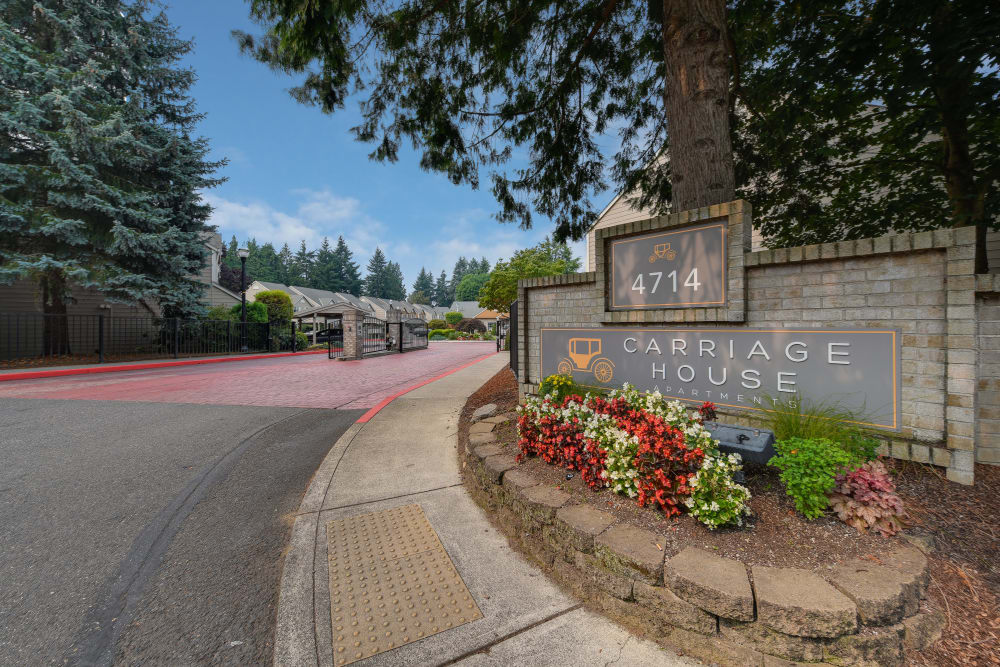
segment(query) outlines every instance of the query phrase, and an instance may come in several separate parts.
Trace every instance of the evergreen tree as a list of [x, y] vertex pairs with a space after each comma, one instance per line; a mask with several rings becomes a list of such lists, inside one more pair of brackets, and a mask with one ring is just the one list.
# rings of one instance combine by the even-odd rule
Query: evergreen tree
[[413, 304], [429, 305], [431, 304], [430, 299], [426, 293], [417, 289], [416, 291], [412, 292], [408, 299], [409, 302]]
[[425, 298], [430, 298], [434, 291], [434, 280], [432, 274], [422, 267], [413, 286], [414, 293], [418, 292], [422, 292]]
[[290, 279], [292, 274], [293, 260], [293, 256], [287, 243], [284, 243], [281, 250], [278, 253], [279, 274], [280, 278], [277, 282], [288, 285]]
[[448, 286], [448, 301], [449, 303], [455, 300], [455, 292], [462, 279], [469, 271], [469, 261], [462, 255], [456, 262], [453, 269], [451, 279]]
[[[188, 94], [196, 74], [178, 64], [192, 46], [179, 38], [162, 13], [150, 17], [148, 1], [10, 0], [0, 5], [0, 212], [0, 284], [26, 277], [38, 282], [45, 314], [65, 314], [75, 286], [93, 287], [113, 300], [131, 303], [144, 299], [156, 301], [167, 316], [202, 313], [203, 285], [190, 278], [204, 267], [208, 255], [202, 241], [211, 211], [198, 193], [221, 182], [213, 174], [221, 163], [207, 161], [208, 142], [192, 135], [200, 118]], [[47, 326], [44, 335], [48, 348], [68, 352], [68, 331], [64, 322]]]
[[449, 293], [446, 272], [442, 270], [434, 286], [432, 302], [437, 306], [450, 305], [450, 301], [448, 299]]
[[339, 284], [340, 278], [338, 274], [335, 256], [329, 242], [325, 236], [322, 243], [316, 254], [310, 277], [310, 287], [338, 292], [344, 291]]
[[225, 252], [223, 260], [224, 264], [229, 267], [238, 270], [241, 264], [238, 252], [239, 247], [237, 237], [233, 235]]
[[249, 254], [247, 258], [247, 273], [253, 275], [253, 279], [268, 282], [279, 282], [282, 278], [282, 273], [277, 252], [270, 242], [258, 246], [254, 238], [248, 244]]
[[379, 247], [377, 247], [367, 266], [367, 273], [364, 283], [364, 294], [368, 296], [379, 298], [386, 298], [387, 286], [387, 262], [384, 254]]
[[289, 272], [289, 285], [310, 286], [310, 276], [313, 266], [315, 253], [308, 250], [305, 241], [302, 239], [299, 250], [294, 255], [291, 262], [291, 268]]
[[986, 229], [1000, 224], [1000, 76], [998, 42], [1000, 15], [995, 2], [955, 0], [912, 0], [897, 2], [812, 0], [807, 2], [739, 0], [729, 13], [736, 50], [741, 59], [733, 87], [744, 109], [735, 136], [743, 193], [753, 203], [754, 219], [774, 248], [952, 226], [976, 225], [979, 229], [978, 271], [984, 271]]
[[[331, 114], [356, 98], [363, 119], [352, 131], [356, 139], [373, 144], [372, 160], [396, 162], [401, 145], [418, 149], [422, 167], [444, 173], [452, 183], [479, 186], [484, 164], [499, 208], [495, 218], [530, 229], [534, 213], [553, 220], [558, 240], [582, 237], [597, 214], [589, 197], [605, 188], [609, 174], [621, 191], [641, 190], [653, 208], [690, 209], [734, 200], [735, 179], [730, 131], [732, 66], [738, 57], [726, 20], [728, 4], [751, 4], [763, 23], [758, 39], [767, 40], [775, 5], [788, 5], [790, 14], [807, 12], [801, 7], [817, 3], [820, 16], [865, 27], [876, 10], [908, 13], [912, 4], [949, 8], [961, 14], [965, 5], [982, 7], [967, 30], [942, 30], [942, 37], [959, 53], [968, 39], [991, 44], [993, 58], [971, 67], [996, 70], [995, 2], [923, 0], [908, 2], [804, 2], [700, 0], [580, 0], [576, 3], [511, 0], [505, 2], [406, 0], [382, 3], [349, 2], [305, 3], [286, 0], [250, 0], [251, 15], [264, 26], [261, 38], [237, 32], [242, 49], [279, 72], [299, 75], [292, 97]], [[602, 136], [614, 129], [620, 145], [610, 164], [602, 151]], [[907, 34], [886, 32], [883, 42], [905, 42]], [[782, 49], [770, 55], [772, 62], [795, 58]], [[925, 63], [920, 52], [906, 54], [918, 69]], [[953, 70], [926, 68], [948, 82]], [[784, 98], [781, 89], [769, 92], [775, 101]], [[527, 164], [506, 168], [526, 154]], [[836, 33], [820, 23], [815, 33]], [[669, 149], [669, 164], [657, 159]], [[810, 90], [823, 89], [822, 82], [812, 82]]]
[[397, 300], [405, 300], [406, 293], [404, 277], [399, 264], [395, 262], [388, 262], [386, 269], [386, 298]]
[[344, 240], [343, 236], [339, 236], [337, 244], [334, 250], [334, 262], [338, 279], [339, 291], [356, 296], [361, 294], [363, 282], [360, 276], [359, 266], [353, 260], [353, 254]]

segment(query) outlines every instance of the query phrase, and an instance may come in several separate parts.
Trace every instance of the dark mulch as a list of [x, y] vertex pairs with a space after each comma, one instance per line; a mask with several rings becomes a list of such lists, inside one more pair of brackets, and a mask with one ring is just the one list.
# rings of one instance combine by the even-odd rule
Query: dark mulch
[[947, 614], [948, 625], [941, 640], [923, 652], [907, 655], [914, 665], [1000, 665], [1000, 521], [1000, 466], [979, 465], [975, 467], [975, 484], [969, 488], [947, 481], [940, 469], [927, 465], [892, 460], [888, 464], [897, 477], [897, 488], [910, 514], [911, 529], [933, 536], [935, 543], [932, 570], [931, 600]]
[[[888, 460], [887, 465], [896, 478], [898, 491], [910, 514], [909, 533], [933, 536], [936, 549], [931, 557], [932, 581], [929, 591], [929, 605], [945, 612], [948, 624], [941, 640], [922, 652], [907, 652], [907, 663], [920, 666], [955, 665], [1000, 665], [1000, 523], [1000, 466], [976, 465], [974, 487], [965, 487], [947, 481], [940, 469], [928, 465]], [[662, 534], [668, 555], [690, 544], [751, 564], [816, 567], [855, 557], [874, 559], [900, 542], [896, 539], [861, 534], [830, 516], [807, 522], [795, 513], [791, 500], [783, 492], [776, 471], [763, 466], [748, 465], [745, 469], [753, 513], [746, 530], [709, 531], [687, 515], [667, 522], [659, 511], [639, 507], [635, 501], [606, 490], [595, 493], [583, 485], [578, 475], [531, 458], [521, 466], [543, 482], [572, 494], [574, 501], [611, 512], [617, 520]], [[471, 412], [485, 403], [498, 403], [500, 413], [512, 411], [517, 405], [517, 382], [505, 368], [468, 400], [460, 426], [460, 451], [464, 451]], [[512, 454], [516, 454], [517, 428], [511, 421], [497, 428], [498, 440]]]

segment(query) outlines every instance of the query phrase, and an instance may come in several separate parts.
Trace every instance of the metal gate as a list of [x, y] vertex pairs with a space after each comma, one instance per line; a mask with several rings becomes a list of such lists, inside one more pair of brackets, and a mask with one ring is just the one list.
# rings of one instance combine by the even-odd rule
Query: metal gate
[[363, 320], [362, 329], [362, 354], [365, 355], [383, 353], [392, 348], [392, 342], [390, 339], [387, 322], [373, 316], [365, 315]]
[[427, 323], [421, 319], [411, 319], [399, 322], [399, 351], [402, 352], [418, 349], [422, 349], [428, 347], [428, 332]]
[[[316, 334], [318, 339], [326, 338], [328, 345], [328, 359], [334, 359], [344, 357], [343, 328], [329, 328], [320, 331]], [[322, 340], [317, 341], [322, 343]]]
[[517, 344], [518, 338], [517, 334], [518, 330], [518, 301], [516, 300], [510, 304], [509, 315], [509, 326], [507, 335], [509, 342], [510, 367], [515, 377], [519, 378], [518, 359], [518, 348]]

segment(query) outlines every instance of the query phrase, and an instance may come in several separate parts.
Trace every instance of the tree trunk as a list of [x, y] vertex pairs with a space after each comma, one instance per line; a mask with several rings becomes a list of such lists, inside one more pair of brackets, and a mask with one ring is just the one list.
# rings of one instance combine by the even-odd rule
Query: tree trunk
[[954, 36], [960, 29], [955, 19], [954, 8], [951, 3], [941, 3], [935, 12], [931, 24], [931, 38], [928, 51], [932, 65], [932, 79], [934, 83], [934, 92], [939, 104], [943, 150], [941, 164], [946, 190], [951, 207], [951, 224], [955, 227], [976, 225], [977, 232], [976, 271], [983, 274], [987, 271], [986, 236], [988, 225], [985, 209], [985, 192], [978, 180], [970, 146], [972, 142], [969, 129], [969, 106], [966, 101], [973, 86], [977, 64], [963, 60], [953, 47]]
[[731, 201], [735, 196], [735, 181], [729, 123], [729, 108], [731, 63], [727, 34], [725, 0], [663, 0], [662, 38], [665, 63], [664, 96], [668, 131], [672, 194], [671, 209], [675, 212]]
[[71, 354], [66, 303], [67, 284], [63, 275], [59, 270], [49, 270], [40, 277], [44, 318], [43, 331], [43, 345], [42, 354], [49, 356], [59, 356]]

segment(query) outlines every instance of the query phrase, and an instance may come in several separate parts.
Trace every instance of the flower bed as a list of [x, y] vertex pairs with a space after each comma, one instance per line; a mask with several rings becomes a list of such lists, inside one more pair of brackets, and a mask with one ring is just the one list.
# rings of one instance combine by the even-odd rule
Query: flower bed
[[[584, 482], [592, 489], [612, 488], [615, 492], [637, 499], [639, 506], [657, 506], [668, 517], [677, 516], [685, 507], [700, 521], [711, 528], [729, 524], [742, 525], [750, 495], [749, 489], [733, 482], [733, 474], [742, 467], [738, 455], [720, 455], [716, 442], [703, 424], [704, 416], [712, 414], [713, 406], [706, 402], [698, 412], [690, 411], [678, 401], [666, 402], [659, 393], [642, 394], [627, 384], [605, 396], [568, 394], [562, 398], [549, 394], [542, 398], [529, 397], [518, 409], [519, 462], [530, 456], [538, 456], [545, 462], [579, 472]], [[563, 386], [555, 379], [556, 388]]]
[[[954, 485], [929, 466], [897, 461], [883, 462], [909, 514], [906, 538], [929, 552], [927, 565], [899, 535], [885, 539], [874, 526], [862, 533], [839, 518], [838, 494], [856, 500], [878, 490], [879, 502], [893, 504], [870, 475], [834, 480], [832, 510], [810, 521], [795, 509], [795, 499], [787, 493], [778, 468], [747, 463], [745, 484], [753, 494], [743, 529], [706, 530], [690, 510], [668, 522], [654, 506], [639, 507], [635, 500], [606, 486], [596, 491], [583, 483], [580, 474], [544, 462], [536, 456], [514, 463], [520, 451], [517, 420], [518, 388], [516, 379], [504, 369], [469, 400], [459, 424], [459, 456], [467, 489], [517, 550], [597, 610], [603, 610], [636, 633], [720, 664], [757, 664], [778, 664], [819, 660], [843, 664], [892, 664], [898, 657], [900, 629], [907, 649], [906, 664], [927, 665], [989, 664], [996, 652], [997, 571], [995, 566], [996, 536], [988, 533], [1000, 496], [1000, 468], [977, 465], [975, 488]], [[768, 590], [757, 590], [757, 569], [766, 574], [800, 575], [805, 569], [832, 583], [855, 602], [861, 615], [857, 632], [836, 639], [812, 640], [773, 630], [774, 611]], [[728, 609], [715, 607], [678, 574], [675, 557], [692, 547], [700, 552], [696, 563], [719, 558], [738, 574], [734, 561], [753, 571], [750, 584], [757, 606], [764, 600], [765, 613], [752, 623], [727, 618]], [[880, 605], [899, 596], [875, 600], [885, 579], [849, 581], [895, 564], [904, 569], [915, 585], [904, 586], [903, 625], [879, 625], [899, 616], [898, 606], [890, 616]], [[500, 406], [494, 428], [473, 430], [472, 411], [489, 402]], [[914, 588], [927, 586], [927, 567], [932, 573], [929, 595], [912, 618]], [[942, 639], [934, 644], [946, 615], [949, 627]]]

